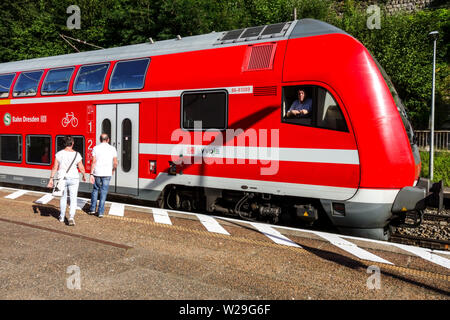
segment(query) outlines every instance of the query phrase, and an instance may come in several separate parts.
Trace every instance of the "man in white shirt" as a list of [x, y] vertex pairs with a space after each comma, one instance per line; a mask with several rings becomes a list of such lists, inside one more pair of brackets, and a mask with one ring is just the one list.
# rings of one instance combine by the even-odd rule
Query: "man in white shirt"
[[91, 204], [89, 214], [95, 214], [98, 196], [99, 191], [100, 193], [100, 199], [98, 209], [98, 217], [103, 217], [106, 199], [111, 178], [115, 171], [118, 163], [117, 158], [117, 152], [115, 148], [109, 144], [110, 139], [106, 133], [102, 133], [100, 137], [100, 144], [94, 147], [92, 153], [92, 163], [90, 181], [93, 185], [93, 190], [91, 196]]

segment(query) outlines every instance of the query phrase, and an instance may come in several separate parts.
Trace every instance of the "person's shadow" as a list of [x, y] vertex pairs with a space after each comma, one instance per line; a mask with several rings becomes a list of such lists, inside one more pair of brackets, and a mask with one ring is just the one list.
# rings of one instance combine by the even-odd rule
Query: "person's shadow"
[[38, 213], [42, 216], [50, 216], [58, 220], [59, 218], [60, 213], [60, 209], [58, 207], [46, 205], [42, 205], [34, 204], [33, 206], [32, 204], [33, 211], [35, 214], [39, 214]]

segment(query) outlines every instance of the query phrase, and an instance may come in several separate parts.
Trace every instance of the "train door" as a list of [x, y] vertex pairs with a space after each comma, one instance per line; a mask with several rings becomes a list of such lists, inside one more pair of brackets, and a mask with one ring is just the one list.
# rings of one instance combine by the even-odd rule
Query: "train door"
[[100, 143], [99, 138], [102, 132], [108, 133], [111, 145], [117, 149], [118, 159], [118, 166], [115, 175], [111, 178], [110, 191], [123, 194], [138, 195], [138, 159], [139, 119], [139, 104], [135, 103], [130, 104], [117, 104], [97, 105], [96, 118], [96, 134], [97, 144]]

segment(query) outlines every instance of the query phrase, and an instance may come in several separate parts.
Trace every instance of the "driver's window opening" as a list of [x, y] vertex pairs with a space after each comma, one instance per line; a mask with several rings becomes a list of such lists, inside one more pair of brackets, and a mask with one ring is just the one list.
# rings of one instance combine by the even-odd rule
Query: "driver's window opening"
[[348, 132], [348, 128], [341, 109], [332, 94], [322, 87], [309, 85], [291, 86], [283, 88], [283, 97], [282, 122], [306, 126], [311, 126], [321, 128]]
[[312, 125], [313, 113], [314, 112], [313, 107], [313, 95], [314, 91], [311, 86], [294, 86], [290, 87], [284, 87], [283, 119], [287, 122], [305, 125]]

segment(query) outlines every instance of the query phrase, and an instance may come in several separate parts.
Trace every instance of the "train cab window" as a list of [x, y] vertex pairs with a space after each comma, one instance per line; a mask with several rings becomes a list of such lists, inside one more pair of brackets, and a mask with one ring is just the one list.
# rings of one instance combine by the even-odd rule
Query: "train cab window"
[[181, 95], [182, 128], [189, 130], [196, 129], [199, 125], [203, 131], [203, 129], [215, 129], [222, 130], [227, 128], [227, 112], [228, 100], [227, 93], [224, 89], [219, 91], [186, 92]]
[[41, 94], [45, 95], [56, 94], [64, 94], [68, 92], [69, 83], [74, 70], [74, 66], [69, 68], [53, 69], [48, 72], [44, 80], [41, 91]]
[[15, 73], [11, 74], [0, 75], [0, 98], [7, 98], [9, 95], [10, 87], [15, 76]]
[[316, 93], [317, 99], [317, 127], [335, 130], [340, 131], [348, 131], [345, 119], [336, 101], [333, 97], [326, 89], [318, 88]]
[[104, 64], [87, 65], [81, 66], [77, 73], [76, 79], [75, 79], [73, 87], [73, 92], [76, 93], [95, 92], [99, 92], [103, 90], [105, 80], [107, 72], [109, 67], [109, 63], [102, 63]]
[[146, 73], [149, 63], [150, 59], [147, 58], [145, 59], [122, 61], [117, 62], [112, 73], [109, 88], [111, 91], [124, 90], [142, 89], [144, 86]]
[[31, 135], [26, 136], [26, 161], [28, 164], [49, 165], [51, 164], [52, 155], [51, 148], [51, 136]]
[[5, 162], [22, 162], [22, 136], [18, 135], [0, 135], [0, 161]]
[[22, 72], [19, 76], [17, 81], [14, 87], [13, 94], [14, 97], [32, 96], [36, 95], [38, 86], [43, 73], [41, 69], [40, 71], [26, 72]]
[[340, 131], [349, 131], [341, 109], [336, 101], [333, 97], [330, 92], [323, 88], [318, 86], [306, 85], [308, 86], [291, 86], [283, 88], [282, 122], [300, 125], [309, 126]]
[[[74, 140], [74, 145], [73, 150], [74, 150], [80, 153], [83, 158], [83, 165], [84, 163], [84, 155], [83, 157], [85, 150], [85, 141], [83, 136], [71, 136]], [[56, 153], [65, 148], [64, 137], [66, 136], [56, 136]]]

